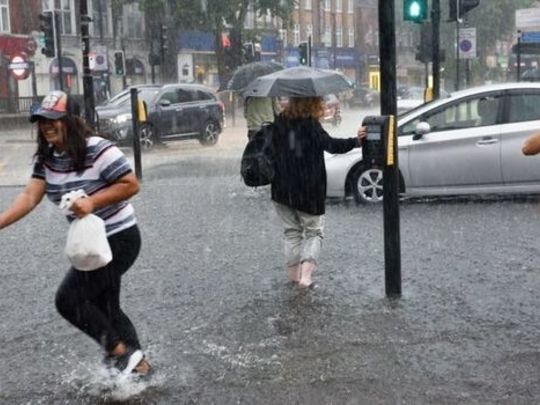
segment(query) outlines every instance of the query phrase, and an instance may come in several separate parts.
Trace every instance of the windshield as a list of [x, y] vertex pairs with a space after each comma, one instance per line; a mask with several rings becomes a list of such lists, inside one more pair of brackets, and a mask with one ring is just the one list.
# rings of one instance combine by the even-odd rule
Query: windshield
[[[106, 103], [107, 105], [122, 106], [129, 104], [131, 99], [130, 90], [128, 89], [118, 94], [112, 98]], [[157, 88], [142, 88], [138, 90], [138, 97], [149, 104], [152, 101], [159, 91]]]

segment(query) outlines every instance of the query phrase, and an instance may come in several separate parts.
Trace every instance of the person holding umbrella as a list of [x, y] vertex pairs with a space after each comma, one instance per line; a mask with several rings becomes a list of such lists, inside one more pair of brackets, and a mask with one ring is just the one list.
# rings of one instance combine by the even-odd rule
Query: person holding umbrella
[[361, 146], [367, 134], [363, 126], [359, 129], [356, 137], [345, 139], [332, 138], [323, 128], [319, 120], [324, 115], [324, 102], [322, 97], [291, 97], [287, 105], [275, 121], [276, 128], [273, 139], [275, 156], [275, 176], [271, 186], [271, 198], [284, 228], [284, 250], [289, 282], [297, 283], [300, 288], [313, 287], [312, 274], [318, 264], [323, 237], [326, 193], [326, 171], [324, 157], [324, 151], [332, 153], [345, 153], [356, 147]]
[[367, 134], [365, 127], [360, 127], [357, 132], [357, 136], [346, 139], [333, 138], [323, 129], [320, 120], [324, 113], [323, 95], [352, 90], [352, 82], [342, 74], [332, 71], [301, 66], [282, 70], [258, 78], [249, 84], [243, 93], [245, 97], [289, 97], [289, 102], [276, 119], [273, 139], [275, 166], [275, 173], [271, 188], [271, 198], [284, 228], [284, 248], [288, 279], [302, 288], [313, 287], [312, 274], [318, 264], [323, 237], [326, 193], [326, 173], [324, 153], [344, 153], [362, 145]]

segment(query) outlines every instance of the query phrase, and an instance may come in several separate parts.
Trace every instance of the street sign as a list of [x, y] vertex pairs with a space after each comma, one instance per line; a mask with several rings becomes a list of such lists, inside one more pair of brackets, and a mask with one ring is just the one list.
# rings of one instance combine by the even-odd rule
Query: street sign
[[30, 71], [30, 65], [24, 56], [20, 55], [15, 55], [11, 60], [10, 64], [8, 65], [8, 69], [11, 70], [12, 75], [14, 76], [16, 80], [22, 80], [26, 79], [29, 75]]
[[521, 35], [521, 42], [524, 43], [540, 43], [540, 32], [523, 32]]
[[516, 10], [515, 15], [515, 24], [517, 29], [540, 27], [540, 8], [531, 8], [527, 9], [522, 9]]
[[471, 59], [476, 58], [476, 28], [459, 28], [459, 57], [463, 59]]

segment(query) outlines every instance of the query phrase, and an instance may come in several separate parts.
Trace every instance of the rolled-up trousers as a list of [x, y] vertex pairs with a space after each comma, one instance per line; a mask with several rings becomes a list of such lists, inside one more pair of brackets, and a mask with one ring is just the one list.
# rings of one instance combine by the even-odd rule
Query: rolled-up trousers
[[310, 261], [316, 264], [318, 263], [323, 237], [324, 223], [325, 215], [312, 215], [289, 207], [285, 205], [274, 202], [275, 209], [284, 226], [284, 252], [287, 266], [292, 266], [306, 261]]

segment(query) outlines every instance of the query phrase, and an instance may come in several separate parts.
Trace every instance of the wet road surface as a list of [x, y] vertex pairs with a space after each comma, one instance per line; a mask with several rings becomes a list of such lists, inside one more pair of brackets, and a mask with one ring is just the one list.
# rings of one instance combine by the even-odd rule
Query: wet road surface
[[[145, 172], [142, 190], [134, 201], [144, 243], [140, 258], [124, 278], [123, 307], [137, 326], [141, 341], [157, 372], [150, 380], [114, 386], [101, 368], [101, 354], [96, 344], [66, 323], [54, 310], [54, 293], [67, 267], [62, 251], [67, 226], [58, 209], [47, 201], [19, 224], [0, 232], [2, 283], [0, 302], [0, 351], [4, 370], [0, 375], [0, 403], [13, 404], [383, 404], [530, 404], [540, 402], [540, 350], [539, 205], [535, 199], [492, 201], [449, 200], [407, 201], [401, 207], [403, 297], [395, 302], [384, 298], [384, 269], [381, 206], [357, 206], [353, 202], [331, 201], [328, 206], [326, 232], [320, 266], [315, 276], [320, 288], [303, 293], [288, 285], [281, 255], [280, 228], [266, 190], [250, 191], [240, 182], [237, 160], [192, 158], [155, 167]], [[13, 197], [20, 188], [1, 188], [2, 204]]]

